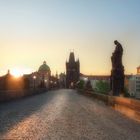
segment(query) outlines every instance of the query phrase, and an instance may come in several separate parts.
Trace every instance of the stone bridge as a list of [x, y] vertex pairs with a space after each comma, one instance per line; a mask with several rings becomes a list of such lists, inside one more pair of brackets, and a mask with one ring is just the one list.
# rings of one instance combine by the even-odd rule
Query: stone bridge
[[50, 91], [43, 94], [36, 95], [28, 97], [14, 101], [9, 102], [0, 104], [0, 139], [26, 139], [37, 140], [41, 139], [48, 140], [140, 140], [140, 123], [129, 118], [106, 105], [103, 102], [78, 93], [74, 90], [61, 89], [61, 90]]

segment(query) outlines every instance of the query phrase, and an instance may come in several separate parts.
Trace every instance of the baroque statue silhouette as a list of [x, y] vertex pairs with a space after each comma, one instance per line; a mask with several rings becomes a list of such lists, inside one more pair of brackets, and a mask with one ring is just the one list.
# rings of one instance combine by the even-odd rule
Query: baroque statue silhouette
[[116, 46], [115, 50], [112, 55], [111, 60], [112, 64], [111, 77], [110, 79], [111, 83], [110, 81], [111, 85], [111, 89], [112, 93], [114, 96], [118, 96], [124, 92], [124, 67], [122, 63], [123, 49], [122, 45], [116, 40], [115, 39], [114, 43]]

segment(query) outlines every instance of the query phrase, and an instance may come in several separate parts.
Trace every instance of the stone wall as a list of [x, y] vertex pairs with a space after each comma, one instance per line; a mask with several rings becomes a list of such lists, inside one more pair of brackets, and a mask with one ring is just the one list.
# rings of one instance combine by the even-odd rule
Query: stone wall
[[48, 91], [45, 89], [30, 89], [26, 90], [14, 90], [0, 91], [0, 102], [8, 101], [20, 98], [27, 96], [30, 96], [35, 94], [39, 94]]

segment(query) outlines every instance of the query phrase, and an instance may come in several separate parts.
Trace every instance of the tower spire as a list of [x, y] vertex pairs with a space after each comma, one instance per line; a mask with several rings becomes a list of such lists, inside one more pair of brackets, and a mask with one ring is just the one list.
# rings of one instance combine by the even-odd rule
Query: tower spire
[[69, 58], [69, 62], [75, 62], [75, 59], [74, 52], [71, 52]]

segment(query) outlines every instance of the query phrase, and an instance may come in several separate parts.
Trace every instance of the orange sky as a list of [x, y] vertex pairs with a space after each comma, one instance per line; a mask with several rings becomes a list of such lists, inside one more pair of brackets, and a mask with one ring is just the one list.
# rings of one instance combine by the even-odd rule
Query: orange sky
[[114, 49], [113, 41], [117, 39], [122, 45], [124, 49], [123, 63], [125, 67], [125, 73], [129, 74], [136, 73], [136, 67], [140, 65], [140, 46], [139, 48], [140, 40], [140, 15], [138, 14], [140, 11], [138, 4], [135, 0], [132, 2], [128, 1], [127, 3], [121, 0], [115, 1], [111, 0], [107, 1], [97, 1], [99, 0], [91, 1], [78, 0], [76, 1], [53, 0], [42, 1], [44, 0], [36, 1], [28, 0], [20, 1], [15, 0], [11, 1], [7, 0], [0, 2], [0, 72], [0, 76], [6, 73], [9, 68], [12, 71], [19, 70], [25, 73], [33, 71], [37, 71], [39, 67], [45, 59], [54, 74], [58, 71], [58, 73], [65, 71], [65, 63], [69, 56], [70, 50], [74, 50], [76, 58], [80, 58], [81, 72], [85, 74], [110, 74], [111, 66], [110, 58]]

